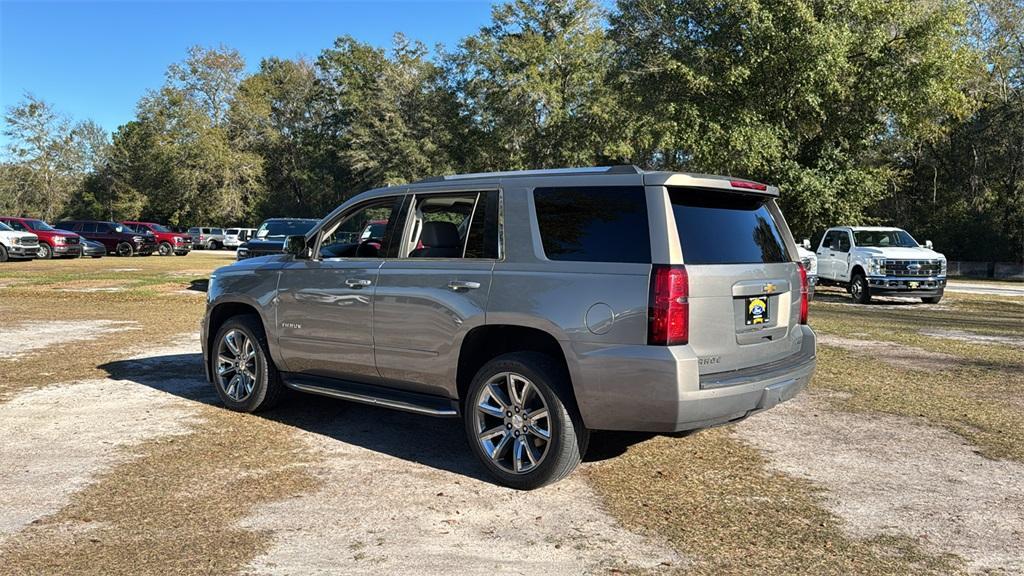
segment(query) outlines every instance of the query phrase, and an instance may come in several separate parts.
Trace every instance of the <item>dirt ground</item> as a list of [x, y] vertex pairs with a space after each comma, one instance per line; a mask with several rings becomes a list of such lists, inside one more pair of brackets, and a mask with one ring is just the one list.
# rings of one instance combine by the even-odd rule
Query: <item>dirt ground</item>
[[490, 482], [467, 448], [459, 421], [433, 419], [316, 397], [297, 397], [273, 412], [258, 417], [224, 411], [202, 375], [196, 327], [202, 312], [204, 278], [216, 267], [231, 262], [227, 252], [196, 252], [186, 257], [32, 262], [0, 265], [0, 436], [0, 574], [761, 574], [1024, 574], [1024, 467], [1022, 393], [1024, 302], [991, 294], [949, 294], [938, 307], [906, 302], [856, 306], [838, 292], [826, 293], [811, 305], [812, 324], [821, 335], [818, 373], [810, 390], [791, 402], [736, 425], [676, 438], [597, 433], [582, 469], [560, 484], [532, 492], [509, 491]]

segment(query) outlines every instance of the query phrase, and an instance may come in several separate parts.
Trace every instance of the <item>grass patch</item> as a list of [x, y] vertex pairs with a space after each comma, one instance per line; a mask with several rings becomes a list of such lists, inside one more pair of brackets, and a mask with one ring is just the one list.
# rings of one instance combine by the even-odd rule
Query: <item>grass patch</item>
[[238, 522], [262, 503], [293, 497], [316, 488], [317, 481], [300, 467], [313, 461], [307, 448], [287, 433], [286, 426], [260, 417], [233, 413], [211, 405], [201, 411], [203, 420], [190, 435], [152, 441], [137, 447], [131, 460], [114, 468], [74, 496], [70, 505], [53, 516], [42, 519], [13, 536], [0, 549], [4, 574], [95, 574], [110, 575], [223, 574], [236, 573], [267, 547], [271, 535], [238, 527]]
[[732, 437], [727, 429], [714, 429], [684, 438], [657, 437], [631, 447], [623, 456], [593, 465], [588, 475], [610, 510], [631, 529], [667, 538], [674, 547], [695, 561], [693, 565], [678, 570], [687, 574], [729, 575], [736, 574], [832, 574], [889, 575], [966, 574], [963, 562], [955, 556], [930, 554], [908, 538], [880, 537], [865, 541], [844, 535], [840, 520], [822, 507], [816, 488], [807, 482], [769, 471], [761, 453]]

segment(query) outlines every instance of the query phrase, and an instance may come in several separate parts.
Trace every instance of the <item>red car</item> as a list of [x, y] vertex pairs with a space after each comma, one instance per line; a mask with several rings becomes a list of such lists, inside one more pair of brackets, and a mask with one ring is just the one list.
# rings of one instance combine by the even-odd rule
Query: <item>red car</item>
[[37, 235], [39, 239], [39, 258], [44, 259], [65, 256], [78, 258], [82, 253], [81, 237], [74, 232], [56, 229], [40, 219], [17, 217], [0, 216], [0, 221], [17, 231], [28, 232]]
[[158, 253], [162, 256], [168, 256], [172, 254], [180, 256], [186, 255], [192, 250], [192, 242], [191, 238], [188, 234], [175, 232], [168, 227], [160, 224], [150, 222], [130, 221], [123, 221], [122, 224], [131, 228], [135, 231], [141, 233], [150, 233], [154, 235], [158, 244]]

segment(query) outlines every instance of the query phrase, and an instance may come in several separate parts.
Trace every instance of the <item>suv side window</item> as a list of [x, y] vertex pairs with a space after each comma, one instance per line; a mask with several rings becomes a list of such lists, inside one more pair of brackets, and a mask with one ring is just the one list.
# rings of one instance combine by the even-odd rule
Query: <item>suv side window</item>
[[331, 229], [325, 229], [320, 244], [320, 258], [342, 258], [346, 257], [369, 258], [382, 258], [386, 255], [390, 240], [393, 235], [394, 221], [393, 214], [403, 197], [386, 197], [364, 203], [350, 211]]
[[642, 186], [606, 186], [591, 187], [536, 188], [533, 194], [537, 220], [545, 256], [551, 260], [627, 263], [651, 263], [649, 227], [645, 192]]
[[496, 210], [497, 196], [495, 192], [463, 192], [448, 194], [419, 194], [412, 196], [408, 212], [409, 216], [405, 226], [404, 243], [397, 255], [403, 258], [497, 258], [496, 218], [489, 218], [492, 204]]
[[84, 223], [76, 226], [80, 226], [82, 232], [87, 233], [96, 233], [98, 230], [96, 223]]

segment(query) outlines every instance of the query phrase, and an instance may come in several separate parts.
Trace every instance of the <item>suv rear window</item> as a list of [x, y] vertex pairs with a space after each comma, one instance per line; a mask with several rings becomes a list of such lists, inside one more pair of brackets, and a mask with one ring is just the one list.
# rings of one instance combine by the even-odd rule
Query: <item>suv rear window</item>
[[790, 261], [782, 235], [767, 206], [768, 199], [756, 196], [688, 188], [668, 188], [685, 264], [780, 263]]
[[594, 187], [538, 188], [534, 190], [534, 200], [539, 228], [545, 255], [549, 260], [629, 263], [651, 263], [650, 243], [646, 197], [643, 187], [609, 187]]

